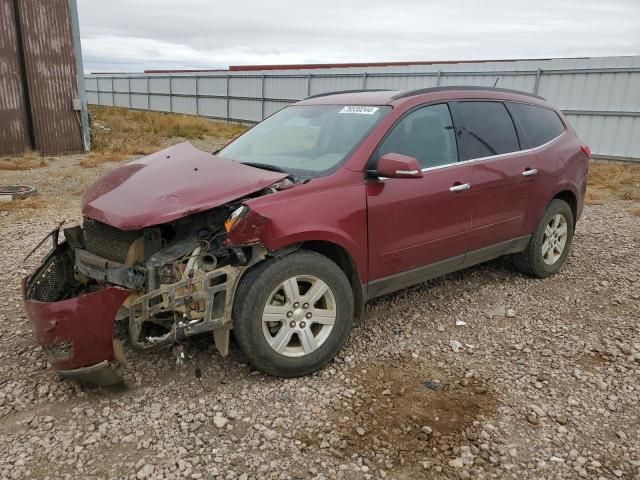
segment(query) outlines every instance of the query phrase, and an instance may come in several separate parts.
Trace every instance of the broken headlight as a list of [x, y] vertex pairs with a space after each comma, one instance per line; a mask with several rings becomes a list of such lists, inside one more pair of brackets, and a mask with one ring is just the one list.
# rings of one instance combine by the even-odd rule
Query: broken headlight
[[249, 207], [242, 205], [232, 212], [229, 218], [225, 221], [224, 225], [227, 232], [229, 232], [246, 216], [249, 211]]

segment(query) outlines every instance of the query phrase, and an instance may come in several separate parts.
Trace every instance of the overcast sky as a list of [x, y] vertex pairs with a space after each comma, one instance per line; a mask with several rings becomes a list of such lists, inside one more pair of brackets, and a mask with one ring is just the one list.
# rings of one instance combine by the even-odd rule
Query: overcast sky
[[78, 0], [78, 4], [85, 71], [141, 71], [145, 69], [226, 68], [230, 65], [491, 59], [565, 57], [640, 54], [640, 0], [328, 0], [263, 0], [210, 1], [202, 0]]

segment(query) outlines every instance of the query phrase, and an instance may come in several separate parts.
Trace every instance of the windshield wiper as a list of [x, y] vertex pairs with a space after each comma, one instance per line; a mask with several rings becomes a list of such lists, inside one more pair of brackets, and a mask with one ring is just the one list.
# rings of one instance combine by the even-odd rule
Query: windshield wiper
[[283, 173], [287, 174], [290, 179], [295, 183], [304, 183], [310, 179], [301, 177], [290, 172], [280, 167], [269, 164], [267, 164], [256, 162], [238, 162], [240, 163], [257, 168]]
[[291, 173], [284, 169], [283, 168], [268, 164], [253, 162], [239, 162], [242, 163], [242, 164], [258, 168], [287, 174], [293, 176]]

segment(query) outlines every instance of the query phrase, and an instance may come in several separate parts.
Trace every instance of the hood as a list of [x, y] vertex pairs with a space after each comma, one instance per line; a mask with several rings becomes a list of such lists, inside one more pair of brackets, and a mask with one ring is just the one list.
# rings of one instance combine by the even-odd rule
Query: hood
[[186, 142], [165, 149], [122, 166], [104, 176], [87, 189], [82, 199], [82, 215], [123, 230], [134, 230], [171, 221], [190, 214], [216, 207], [263, 189], [285, 178], [288, 174], [260, 169], [218, 157], [198, 149]]

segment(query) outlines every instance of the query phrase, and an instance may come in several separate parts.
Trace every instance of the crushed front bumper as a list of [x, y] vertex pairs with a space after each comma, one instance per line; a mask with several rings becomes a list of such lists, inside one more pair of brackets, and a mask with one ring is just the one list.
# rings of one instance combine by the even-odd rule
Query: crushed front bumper
[[120, 307], [131, 293], [128, 289], [113, 286], [91, 293], [58, 301], [40, 301], [29, 297], [28, 293], [34, 281], [47, 282], [46, 270], [51, 264], [46, 261], [30, 276], [23, 280], [23, 293], [26, 315], [32, 324], [37, 343], [42, 346], [50, 363], [61, 378], [71, 378], [88, 383], [104, 386], [122, 382], [121, 370], [123, 358], [114, 348], [113, 331], [115, 317]]
[[[218, 351], [225, 357], [228, 353], [234, 298], [241, 274], [253, 264], [265, 258], [266, 252], [261, 246], [253, 247], [249, 262], [237, 266], [225, 265], [210, 271], [199, 270], [174, 283], [161, 285], [146, 293], [144, 283], [157, 274], [156, 267], [130, 266], [102, 258], [78, 247], [73, 248], [68, 241], [57, 244], [57, 231], [53, 231], [53, 249], [31, 275], [23, 279], [23, 298], [27, 318], [31, 321], [37, 342], [42, 346], [50, 363], [60, 377], [103, 386], [121, 382], [124, 359], [119, 342], [114, 341], [114, 326], [116, 317], [121, 309], [129, 313], [128, 331], [131, 344], [139, 349], [169, 344], [200, 333], [211, 332]], [[64, 236], [71, 239], [74, 231], [70, 230]]]

